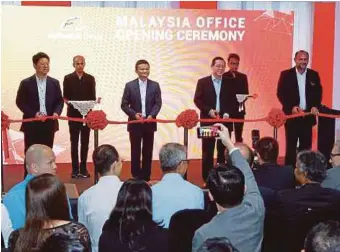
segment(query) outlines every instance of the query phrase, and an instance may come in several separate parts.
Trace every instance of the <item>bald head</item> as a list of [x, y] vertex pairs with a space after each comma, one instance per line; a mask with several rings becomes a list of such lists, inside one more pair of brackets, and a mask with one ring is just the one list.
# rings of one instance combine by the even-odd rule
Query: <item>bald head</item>
[[[252, 150], [247, 144], [239, 142], [234, 143], [235, 147], [239, 149], [243, 157], [245, 158], [251, 168], [253, 166], [254, 156], [254, 154]], [[226, 149], [225, 156], [226, 162], [229, 158], [229, 153]]]
[[82, 75], [84, 71], [85, 63], [85, 58], [83, 56], [79, 55], [78, 55], [73, 58], [73, 65], [77, 74], [80, 75]]
[[33, 145], [27, 150], [25, 158], [26, 164], [26, 168], [28, 173], [33, 175], [37, 175], [46, 173], [55, 174], [56, 172], [55, 156], [51, 148], [47, 146], [39, 144], [34, 144], [36, 145]]

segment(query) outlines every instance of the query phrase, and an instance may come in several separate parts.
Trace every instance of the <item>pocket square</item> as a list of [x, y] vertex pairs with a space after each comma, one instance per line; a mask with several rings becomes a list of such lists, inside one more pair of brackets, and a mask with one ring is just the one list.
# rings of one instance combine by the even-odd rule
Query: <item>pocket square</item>
[[316, 84], [314, 82], [310, 82], [311, 86], [315, 86]]

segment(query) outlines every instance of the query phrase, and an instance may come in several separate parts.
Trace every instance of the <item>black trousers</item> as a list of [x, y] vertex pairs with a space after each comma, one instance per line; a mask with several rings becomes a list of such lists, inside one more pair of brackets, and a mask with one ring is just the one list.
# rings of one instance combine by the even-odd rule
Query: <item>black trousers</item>
[[[234, 123], [234, 127], [235, 141], [238, 142], [243, 142], [243, 138], [242, 136], [244, 123], [242, 122], [240, 123]], [[245, 117], [241, 118], [241, 119], [245, 119], [243, 118]]]
[[[133, 177], [141, 179], [148, 181], [150, 180], [151, 172], [152, 158], [154, 139], [154, 131], [149, 128], [147, 124], [145, 125], [140, 125], [140, 130], [134, 130], [129, 132], [131, 148], [131, 172]], [[142, 163], [140, 160], [142, 153]]]
[[[55, 121], [51, 120], [47, 120], [44, 122], [33, 122], [25, 123], [24, 128], [24, 147], [25, 155], [29, 147], [35, 144], [40, 144], [45, 145], [51, 148], [52, 149], [53, 148], [55, 129]], [[26, 162], [24, 162], [24, 178], [27, 175]]]
[[298, 151], [306, 150], [311, 149], [312, 145], [312, 130], [313, 124], [311, 121], [311, 116], [301, 117], [293, 119], [287, 120], [285, 125], [286, 141], [286, 148], [285, 165], [291, 165], [295, 168], [296, 160], [297, 142], [299, 139], [299, 144]]
[[[79, 122], [69, 122], [69, 127], [71, 146], [72, 171], [72, 174], [76, 174], [80, 173], [85, 175], [87, 172], [87, 166], [86, 168], [88, 153], [89, 145], [90, 129], [87, 125], [83, 125], [83, 123]], [[80, 158], [80, 167], [79, 164], [79, 147], [78, 149], [79, 143], [79, 135], [81, 139], [80, 141], [81, 143]]]
[[217, 163], [225, 163], [225, 156], [224, 151], [225, 153], [225, 147], [222, 143], [221, 140], [217, 140], [213, 138], [208, 138], [210, 139], [202, 139], [202, 177], [204, 181], [206, 181], [208, 176], [209, 171], [214, 167], [214, 154], [215, 144], [217, 141]]

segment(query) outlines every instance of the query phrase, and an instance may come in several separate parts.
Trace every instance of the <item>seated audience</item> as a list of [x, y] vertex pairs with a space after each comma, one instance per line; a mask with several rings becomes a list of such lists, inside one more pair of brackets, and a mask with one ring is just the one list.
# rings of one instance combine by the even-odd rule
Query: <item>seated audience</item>
[[333, 168], [327, 170], [327, 175], [325, 179], [322, 183], [322, 187], [328, 188], [332, 188], [338, 190], [340, 190], [340, 142], [339, 140], [335, 143], [330, 155], [331, 157], [331, 161]]
[[223, 124], [215, 124], [221, 127], [221, 131], [218, 132], [222, 142], [229, 151], [230, 161], [227, 169], [223, 167], [219, 167], [210, 170], [207, 182], [208, 187], [211, 198], [216, 202], [218, 213], [210, 222], [204, 225], [196, 231], [193, 240], [192, 252], [196, 252], [207, 238], [221, 237], [228, 237], [231, 242], [239, 251], [246, 252], [257, 252], [261, 251], [261, 245], [263, 237], [263, 224], [265, 211], [263, 201], [258, 188], [254, 177], [249, 165], [243, 157], [238, 149], [234, 145], [230, 138], [228, 129]]
[[9, 250], [18, 252], [25, 251], [34, 251], [40, 248], [47, 238], [53, 234], [61, 233], [62, 234], [75, 234], [82, 242], [90, 247], [90, 238], [87, 229], [82, 224], [70, 221], [70, 212], [66, 193], [66, 189], [63, 183], [61, 183], [57, 177], [51, 174], [42, 174], [31, 179], [27, 185], [26, 190], [26, 219], [24, 227], [21, 229], [16, 230], [10, 235], [9, 242]]
[[69, 234], [55, 233], [57, 234], [53, 234], [47, 238], [41, 247], [38, 252], [91, 252], [91, 250], [88, 246], [88, 244], [82, 242], [77, 236], [78, 235]]
[[210, 238], [205, 241], [199, 249], [198, 252], [237, 252], [239, 251], [235, 248], [233, 246], [230, 242], [228, 238], [224, 237], [220, 237], [216, 238]]
[[164, 228], [168, 228], [171, 216], [179, 210], [188, 209], [204, 209], [204, 195], [202, 189], [183, 179], [183, 177], [186, 172], [188, 165], [188, 161], [186, 158], [186, 150], [183, 145], [176, 143], [167, 143], [160, 149], [159, 156], [160, 164], [163, 174], [163, 179], [152, 187], [153, 201], [153, 220], [163, 225]]
[[112, 252], [112, 251], [127, 252], [138, 251], [149, 252], [168, 251], [168, 235], [167, 230], [162, 229], [158, 224], [152, 220], [152, 191], [148, 184], [144, 180], [128, 179], [122, 186], [118, 194], [116, 205], [111, 213], [109, 218], [103, 226], [103, 231], [99, 240], [99, 252]]
[[[18, 229], [23, 227], [25, 222], [26, 214], [25, 199], [25, 193], [27, 184], [36, 176], [46, 173], [55, 175], [57, 167], [55, 161], [55, 156], [51, 148], [44, 145], [36, 144], [33, 145], [27, 150], [25, 158], [26, 162], [26, 167], [28, 174], [23, 181], [12, 187], [4, 197], [3, 202], [7, 209], [14, 229]], [[70, 213], [71, 215], [71, 208]]]
[[309, 231], [305, 240], [304, 249], [302, 252], [340, 252], [340, 222], [330, 221], [320, 223], [315, 226]]
[[86, 226], [89, 232], [91, 238], [92, 250], [94, 251], [98, 251], [98, 246], [99, 238], [101, 234], [103, 225], [109, 216], [116, 203], [118, 193], [123, 183], [119, 178], [122, 168], [122, 162], [116, 149], [110, 145], [102, 145], [95, 149], [92, 156], [94, 165], [101, 176], [97, 184], [83, 192], [78, 201], [78, 221]]
[[279, 153], [279, 146], [277, 140], [271, 137], [265, 137], [260, 139], [256, 145], [256, 149], [255, 149], [258, 160], [259, 166], [253, 172], [256, 180], [259, 187], [264, 187], [272, 189], [275, 191], [278, 191], [293, 188], [295, 187], [295, 181], [293, 167], [289, 166], [282, 166], [277, 164], [277, 161]]
[[7, 249], [8, 245], [8, 241], [9, 237], [13, 230], [11, 220], [10, 220], [8, 212], [4, 204], [1, 203], [1, 233], [4, 240], [4, 245]]

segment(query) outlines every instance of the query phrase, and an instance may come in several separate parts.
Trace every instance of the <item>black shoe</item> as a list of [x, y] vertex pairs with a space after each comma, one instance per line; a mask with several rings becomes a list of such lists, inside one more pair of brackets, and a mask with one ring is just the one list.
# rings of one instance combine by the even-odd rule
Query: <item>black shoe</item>
[[90, 176], [91, 175], [87, 172], [86, 171], [83, 175], [83, 173], [79, 173], [78, 176], [80, 178], [89, 178]]
[[71, 176], [72, 179], [77, 179], [78, 178], [78, 174], [72, 173]]

